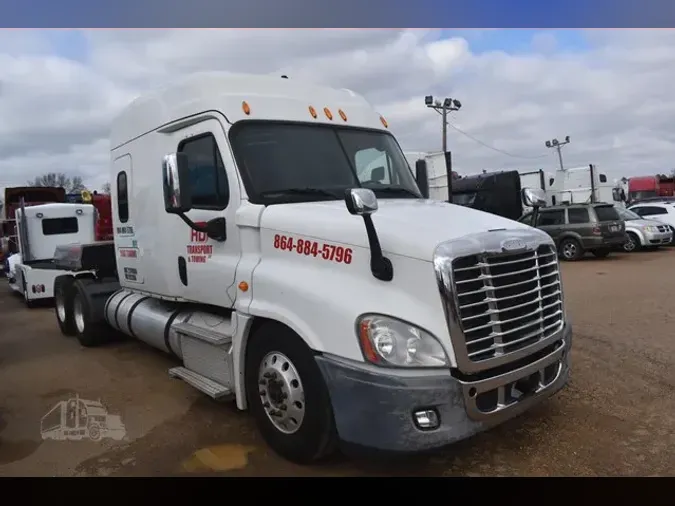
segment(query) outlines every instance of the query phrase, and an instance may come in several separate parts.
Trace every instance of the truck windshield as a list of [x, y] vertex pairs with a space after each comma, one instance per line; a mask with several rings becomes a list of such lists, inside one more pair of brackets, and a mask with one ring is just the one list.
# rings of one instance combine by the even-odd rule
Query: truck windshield
[[273, 203], [344, 199], [344, 189], [363, 187], [372, 189], [379, 198], [422, 198], [413, 175], [401, 150], [394, 138], [387, 133], [353, 128], [298, 124], [263, 122], [250, 122], [239, 125], [231, 131], [231, 144], [251, 201], [255, 203]]

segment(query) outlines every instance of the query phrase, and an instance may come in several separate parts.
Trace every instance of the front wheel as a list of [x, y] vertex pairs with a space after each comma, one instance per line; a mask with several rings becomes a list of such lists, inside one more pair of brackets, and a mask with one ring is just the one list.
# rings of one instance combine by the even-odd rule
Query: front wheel
[[262, 437], [275, 452], [290, 461], [300, 464], [307, 464], [321, 460], [331, 455], [337, 447], [337, 435], [331, 404], [326, 385], [312, 353], [299, 336], [286, 327], [275, 323], [265, 323], [253, 334], [247, 350], [245, 378], [248, 401], [250, 408]]
[[35, 307], [35, 301], [29, 299], [29, 294], [26, 282], [24, 277], [23, 284], [23, 294], [24, 300], [26, 307], [30, 309], [34, 307]]
[[583, 256], [584, 252], [580, 244], [577, 240], [571, 238], [567, 238], [562, 240], [560, 244], [560, 250], [562, 258], [567, 261], [574, 261], [578, 260]]
[[623, 250], [626, 252], [632, 252], [639, 251], [641, 247], [640, 241], [636, 234], [631, 232], [627, 232], [627, 241], [623, 245]]

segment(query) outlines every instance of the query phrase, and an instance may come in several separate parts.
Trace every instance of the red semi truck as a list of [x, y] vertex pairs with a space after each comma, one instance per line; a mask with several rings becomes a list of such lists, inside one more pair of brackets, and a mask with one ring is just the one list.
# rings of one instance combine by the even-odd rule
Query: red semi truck
[[629, 179], [628, 186], [628, 197], [630, 202], [638, 201], [649, 198], [662, 197], [671, 197], [675, 195], [675, 178], [663, 175], [648, 176], [634, 177]]

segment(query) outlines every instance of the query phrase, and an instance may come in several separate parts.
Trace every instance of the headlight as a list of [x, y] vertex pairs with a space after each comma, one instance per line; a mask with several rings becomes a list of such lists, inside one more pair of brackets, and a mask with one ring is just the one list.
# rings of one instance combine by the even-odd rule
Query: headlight
[[444, 349], [435, 337], [420, 328], [396, 319], [379, 315], [363, 315], [357, 321], [358, 336], [364, 356], [367, 361], [377, 365], [399, 367], [441, 367], [449, 365]]
[[647, 232], [657, 232], [658, 230], [658, 228], [654, 226], [647, 226], [645, 228]]

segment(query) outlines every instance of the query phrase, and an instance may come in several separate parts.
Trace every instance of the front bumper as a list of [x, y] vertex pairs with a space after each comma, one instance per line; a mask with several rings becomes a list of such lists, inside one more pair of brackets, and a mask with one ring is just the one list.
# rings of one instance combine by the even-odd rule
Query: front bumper
[[652, 233], [648, 232], [644, 232], [644, 236], [645, 240], [643, 246], [654, 246], [668, 244], [671, 242], [673, 235], [671, 230], [667, 232], [656, 232]]
[[[564, 387], [569, 377], [569, 352], [571, 347], [572, 329], [567, 323], [561, 333], [559, 345], [552, 351], [529, 364], [507, 372], [475, 381], [459, 380], [448, 371], [430, 371], [386, 370], [368, 365], [325, 356], [316, 357], [329, 390], [338, 433], [342, 442], [382, 450], [400, 452], [417, 452], [438, 448], [469, 437], [514, 417], [554, 394]], [[488, 409], [485, 400], [500, 389], [513, 391], [513, 383], [533, 377], [538, 378], [530, 392], [509, 404], [495, 403]], [[435, 409], [440, 423], [436, 429], [419, 429], [412, 416], [415, 411]], [[557, 371], [542, 384], [543, 374], [536, 376], [540, 371], [551, 370], [551, 366]], [[504, 401], [503, 393], [499, 400]]]

